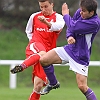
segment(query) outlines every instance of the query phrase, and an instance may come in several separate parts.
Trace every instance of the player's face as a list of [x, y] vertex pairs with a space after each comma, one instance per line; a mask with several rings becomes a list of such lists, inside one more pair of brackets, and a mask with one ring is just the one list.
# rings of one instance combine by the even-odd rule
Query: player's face
[[89, 12], [87, 9], [83, 8], [82, 7], [80, 13], [82, 18], [85, 19], [92, 17], [94, 13], [94, 11]]
[[39, 5], [41, 10], [43, 14], [43, 15], [47, 16], [52, 14], [53, 12], [53, 3], [51, 3], [51, 4], [47, 1], [43, 2], [39, 2]]

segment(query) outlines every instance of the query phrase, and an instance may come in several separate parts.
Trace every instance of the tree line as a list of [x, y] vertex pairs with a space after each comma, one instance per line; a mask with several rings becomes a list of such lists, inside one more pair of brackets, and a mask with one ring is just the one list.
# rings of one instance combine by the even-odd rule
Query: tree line
[[[36, 0], [0, 0], [0, 17], [19, 17], [28, 18], [30, 15], [31, 14], [40, 10], [39, 8], [38, 1]], [[69, 6], [70, 9], [71, 7], [71, 13], [73, 13], [75, 9], [79, 8], [78, 7], [78, 4], [79, 0], [66, 0], [68, 1], [64, 0], [54, 0], [54, 10], [55, 10], [59, 13], [61, 13], [61, 7], [64, 2], [66, 2]]]

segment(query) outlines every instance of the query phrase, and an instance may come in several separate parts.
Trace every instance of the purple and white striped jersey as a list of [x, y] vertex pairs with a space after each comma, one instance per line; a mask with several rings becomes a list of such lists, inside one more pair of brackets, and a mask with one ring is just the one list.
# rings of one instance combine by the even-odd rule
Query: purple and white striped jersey
[[84, 65], [89, 65], [91, 51], [92, 43], [96, 34], [97, 34], [100, 28], [100, 20], [97, 14], [96, 14], [90, 18], [88, 19], [82, 19], [81, 15], [80, 14], [80, 9], [78, 9], [74, 15], [72, 19], [71, 16], [67, 14], [63, 17], [65, 21], [65, 23], [67, 26], [68, 27], [66, 31], [66, 38], [70, 37], [68, 36], [73, 36], [76, 41], [74, 44], [69, 44], [64, 46], [65, 51], [69, 54], [70, 57], [78, 63]]

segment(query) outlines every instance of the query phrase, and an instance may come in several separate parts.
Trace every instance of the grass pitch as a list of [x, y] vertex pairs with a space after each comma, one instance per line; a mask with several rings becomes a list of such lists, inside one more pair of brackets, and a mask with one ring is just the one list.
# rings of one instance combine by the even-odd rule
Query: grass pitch
[[[39, 100], [86, 100], [86, 99], [83, 94], [79, 91], [77, 87], [68, 87], [62, 88], [62, 87], [56, 90], [52, 90], [49, 94], [41, 96], [41, 99]], [[0, 100], [28, 100], [28, 98], [31, 92], [32, 92], [32, 88], [21, 88], [13, 89], [5, 88], [1, 88], [0, 91]], [[98, 100], [100, 100], [100, 94], [99, 96], [100, 92], [100, 91], [98, 87], [94, 87], [96, 88], [92, 88], [95, 93], [97, 96]]]

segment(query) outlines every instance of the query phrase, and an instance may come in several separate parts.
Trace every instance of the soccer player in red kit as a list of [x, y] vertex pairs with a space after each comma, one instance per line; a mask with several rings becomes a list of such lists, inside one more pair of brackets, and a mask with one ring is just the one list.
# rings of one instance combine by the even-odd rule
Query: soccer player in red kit
[[[31, 15], [28, 21], [26, 28], [26, 33], [29, 40], [29, 43], [27, 47], [26, 48], [26, 58], [22, 64], [15, 66], [12, 70], [11, 68], [11, 73], [13, 73], [14, 74], [22, 71], [30, 66], [33, 66], [33, 78], [34, 88], [29, 98], [29, 100], [39, 100], [40, 98], [40, 92], [45, 83], [46, 87], [46, 90], [44, 94], [48, 93], [50, 90], [55, 89], [59, 87], [60, 87], [60, 83], [58, 82], [53, 72], [52, 76], [50, 72], [48, 74], [48, 70], [54, 71], [53, 66], [54, 65], [51, 65], [43, 69], [39, 62], [40, 57], [46, 53], [48, 51], [56, 47], [57, 37], [58, 39], [59, 34], [63, 28], [65, 23], [61, 14], [56, 13], [53, 9], [54, 5], [53, 0], [38, 0], [41, 11], [39, 12], [37, 12]], [[49, 85], [47, 85], [48, 81], [49, 80]], [[47, 73], [47, 77], [46, 75]], [[48, 80], [47, 79], [48, 77]]]

